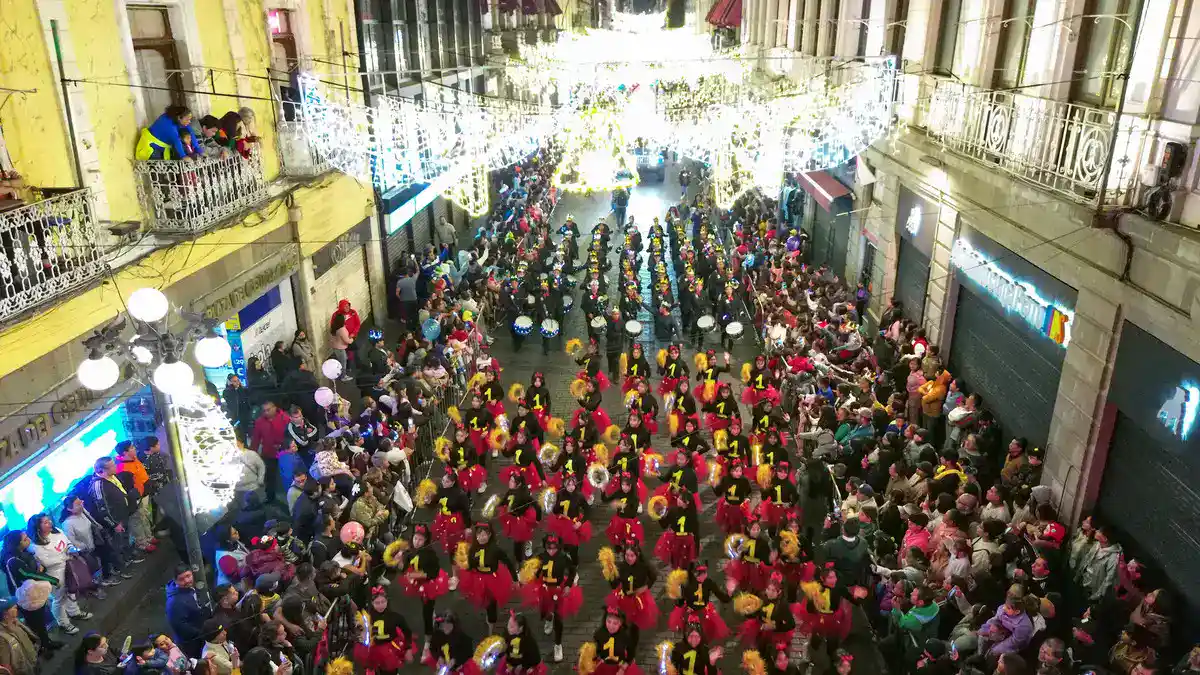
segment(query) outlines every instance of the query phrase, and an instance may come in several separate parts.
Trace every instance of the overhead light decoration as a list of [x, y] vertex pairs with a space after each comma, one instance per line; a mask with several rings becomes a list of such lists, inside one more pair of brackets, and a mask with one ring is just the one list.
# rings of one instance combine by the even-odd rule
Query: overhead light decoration
[[198, 387], [192, 387], [187, 390], [172, 394], [170, 403], [184, 463], [185, 475], [182, 482], [188, 490], [193, 512], [198, 514], [218, 511], [230, 503], [243, 470], [232, 424], [222, 409]]

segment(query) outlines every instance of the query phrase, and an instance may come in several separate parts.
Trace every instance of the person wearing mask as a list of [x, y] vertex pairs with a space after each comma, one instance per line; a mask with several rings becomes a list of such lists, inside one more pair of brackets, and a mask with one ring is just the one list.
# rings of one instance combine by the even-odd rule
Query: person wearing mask
[[175, 569], [174, 579], [168, 582], [166, 589], [167, 598], [166, 611], [169, 624], [181, 650], [191, 658], [198, 658], [204, 645], [203, 632], [203, 625], [212, 615], [212, 611], [206, 598], [201, 598], [194, 586], [194, 576], [190, 566], [186, 564], [180, 564]]
[[265, 466], [264, 489], [268, 503], [275, 501], [280, 480], [279, 455], [286, 449], [287, 430], [291, 419], [271, 400], [263, 404], [261, 414], [254, 424], [250, 445], [251, 449], [259, 453]]
[[85, 621], [92, 618], [92, 614], [81, 609], [74, 595], [67, 590], [67, 564], [74, 551], [78, 550], [70, 540], [57, 528], [49, 515], [42, 513], [34, 516], [28, 522], [27, 532], [33, 543], [33, 552], [38, 561], [43, 567], [47, 575], [54, 577], [57, 581], [53, 588], [50, 600], [51, 612], [60, 629], [68, 635], [78, 634], [79, 630], [71, 620]]
[[0, 598], [0, 671], [9, 675], [36, 675], [40, 672], [38, 658], [40, 643], [39, 639], [20, 619], [19, 609], [15, 600], [8, 598]]
[[[59, 581], [47, 573], [30, 550], [32, 542], [24, 530], [11, 530], [4, 535], [0, 558], [9, 587], [19, 598], [24, 598], [19, 611], [26, 624], [37, 637], [42, 649], [56, 649], [61, 647], [62, 643], [51, 639], [46, 630], [49, 612], [49, 596]], [[27, 608], [36, 605], [35, 609]]]

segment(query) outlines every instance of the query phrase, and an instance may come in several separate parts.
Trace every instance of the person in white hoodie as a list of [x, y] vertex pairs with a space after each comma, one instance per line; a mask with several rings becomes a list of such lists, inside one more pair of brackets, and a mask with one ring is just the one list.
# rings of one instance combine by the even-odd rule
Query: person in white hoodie
[[72, 620], [88, 620], [94, 616], [80, 607], [73, 594], [68, 593], [66, 581], [66, 566], [72, 550], [79, 550], [54, 524], [53, 520], [48, 514], [40, 513], [29, 519], [27, 533], [33, 544], [34, 555], [43, 566], [47, 574], [58, 580], [51, 593], [51, 612], [60, 628], [65, 634], [72, 635], [79, 633], [79, 628], [73, 624]]
[[235, 489], [237, 496], [233, 503], [241, 503], [242, 496], [247, 492], [257, 492], [263, 488], [266, 471], [265, 464], [259, 454], [246, 448], [242, 440], [238, 438], [237, 442], [240, 452], [239, 460], [242, 465], [243, 469]]

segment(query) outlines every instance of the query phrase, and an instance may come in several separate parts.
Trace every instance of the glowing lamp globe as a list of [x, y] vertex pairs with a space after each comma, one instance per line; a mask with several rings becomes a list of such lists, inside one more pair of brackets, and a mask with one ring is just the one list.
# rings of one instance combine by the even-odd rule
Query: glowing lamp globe
[[176, 360], [161, 364], [153, 371], [152, 378], [154, 386], [164, 393], [173, 396], [186, 393], [193, 386], [194, 375], [190, 366], [183, 362]]
[[335, 393], [329, 387], [321, 387], [315, 390], [314, 395], [315, 402], [322, 407], [328, 407], [335, 401]]
[[342, 373], [342, 365], [337, 359], [329, 359], [322, 363], [321, 368], [322, 373], [328, 378], [332, 380], [340, 377]]
[[77, 372], [78, 379], [85, 388], [95, 391], [104, 391], [112, 387], [120, 377], [120, 369], [117, 363], [110, 356], [102, 356], [98, 358], [89, 358], [80, 363]]
[[195, 346], [195, 356], [198, 363], [207, 368], [218, 368], [225, 365], [229, 362], [231, 354], [231, 347], [225, 338], [217, 336], [209, 336], [198, 341]]
[[131, 348], [131, 352], [134, 358], [139, 364], [146, 365], [150, 363], [153, 359], [153, 354], [148, 347], [137, 345]]
[[169, 310], [169, 302], [165, 295], [159, 290], [152, 288], [142, 288], [133, 292], [126, 301], [129, 314], [138, 320], [149, 323], [156, 322], [164, 318]]

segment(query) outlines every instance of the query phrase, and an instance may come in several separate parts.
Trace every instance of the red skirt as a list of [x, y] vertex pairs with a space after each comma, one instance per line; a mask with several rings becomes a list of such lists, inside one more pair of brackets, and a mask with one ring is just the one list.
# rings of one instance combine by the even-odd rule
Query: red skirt
[[720, 644], [729, 634], [729, 629], [710, 601], [702, 613], [698, 613], [690, 608], [679, 606], [675, 607], [669, 616], [668, 627], [673, 631], [682, 632], [691, 620], [699, 621], [704, 639], [710, 644]]
[[[670, 493], [671, 487], [671, 483], [663, 483], [654, 490], [653, 496], [665, 496], [668, 500], [668, 504], [673, 504], [672, 498]], [[695, 505], [698, 511], [703, 511], [703, 506], [699, 494], [693, 494]]]
[[748, 517], [750, 513], [749, 502], [744, 501], [739, 505], [729, 505], [723, 497], [718, 502], [715, 517], [716, 522], [724, 534], [740, 533], [745, 531]]
[[467, 531], [465, 518], [458, 514], [447, 515], [439, 513], [435, 517], [431, 527], [431, 531], [434, 538], [446, 553], [453, 553], [458, 543], [467, 539]]
[[530, 491], [535, 492], [541, 487], [542, 483], [541, 478], [535, 466], [531, 464], [529, 465], [512, 465], [502, 468], [499, 473], [501, 484], [506, 487], [513, 473], [519, 473], [523, 478]]
[[[702, 480], [708, 475], [708, 468], [707, 463], [703, 456], [698, 453], [690, 453], [693, 468], [698, 478]], [[675, 466], [677, 457], [681, 453], [689, 451], [679, 449], [675, 449], [667, 458], [667, 462], [669, 466]]]
[[470, 430], [470, 440], [476, 451], [478, 456], [482, 457], [486, 454], [488, 446], [487, 437], [488, 431], [484, 430], [482, 431]]
[[657, 624], [659, 611], [654, 601], [653, 594], [648, 589], [635, 595], [629, 596], [625, 595], [619, 590], [613, 590], [606, 598], [605, 603], [608, 608], [616, 608], [623, 612], [627, 621], [642, 630], [648, 630], [654, 628]]
[[810, 612], [807, 607], [807, 603], [798, 603], [794, 608], [798, 622], [807, 632], [824, 637], [832, 637], [845, 640], [849, 634], [852, 624], [849, 603], [843, 601], [836, 610], [830, 613]]
[[531, 541], [538, 526], [538, 511], [534, 508], [528, 508], [521, 517], [510, 514], [505, 505], [499, 509], [497, 518], [501, 526], [501, 530], [504, 536], [518, 542], [526, 542]]
[[704, 420], [705, 426], [714, 432], [727, 429], [730, 425], [732, 417], [720, 417], [713, 413], [706, 413]]
[[521, 590], [523, 604], [527, 607], [536, 609], [542, 617], [554, 614], [560, 619], [568, 618], [578, 613], [582, 607], [584, 600], [582, 589], [577, 585], [567, 586], [548, 585], [540, 581], [535, 581], [523, 586]]
[[678, 382], [684, 378], [670, 378], [664, 377], [661, 381], [658, 390], [661, 397], [669, 393], [674, 393], [678, 385]]
[[705, 403], [709, 403], [715, 400], [717, 391], [719, 387], [719, 383], [715, 383], [711, 389], [713, 395], [705, 397], [706, 382], [702, 381], [693, 388], [693, 395], [698, 402]]
[[649, 413], [644, 413], [642, 416], [643, 426], [652, 434], [656, 434], [658, 431], [658, 425], [654, 416]]
[[753, 563], [741, 560], [731, 560], [725, 568], [726, 579], [732, 579], [737, 585], [739, 589], [755, 593], [761, 593], [766, 587], [772, 568], [761, 562]]
[[468, 659], [466, 663], [459, 666], [454, 669], [444, 673], [436, 671], [438, 663], [438, 655], [431, 654], [429, 658], [422, 660], [421, 664], [435, 668], [436, 675], [485, 675], [475, 662], [473, 658]]
[[640, 378], [632, 376], [625, 376], [621, 389], [622, 393], [625, 394], [636, 388], [636, 385]]
[[550, 418], [549, 412], [543, 407], [532, 408], [532, 411], [538, 421], [540, 428], [544, 430], [547, 429], [547, 424]]
[[474, 465], [464, 469], [457, 470], [458, 481], [462, 488], [469, 493], [476, 492], [480, 486], [487, 482], [488, 473], [486, 469], [480, 465]]
[[[602, 370], [598, 370], [594, 379], [595, 379], [598, 391], [604, 392], [611, 386], [611, 382], [604, 372]], [[589, 379], [586, 370], [577, 372], [576, 379]]]
[[801, 563], [790, 563], [779, 561], [776, 566], [786, 582], [797, 588], [799, 584], [813, 580], [815, 576], [816, 567], [814, 563], [810, 561]]
[[695, 560], [697, 554], [696, 537], [689, 534], [680, 535], [673, 531], [667, 531], [662, 534], [655, 546], [653, 554], [672, 569], [686, 569], [691, 562]]
[[777, 527], [787, 520], [789, 516], [799, 518], [800, 512], [797, 507], [788, 507], [769, 501], [762, 501], [758, 508], [758, 513], [765, 526], [773, 528]]
[[404, 667], [406, 658], [415, 653], [415, 644], [407, 645], [401, 637], [396, 639], [384, 642], [375, 641], [367, 651], [365, 662], [369, 669], [385, 671], [397, 671]]
[[614, 515], [605, 531], [608, 540], [615, 546], [621, 546], [630, 539], [635, 540], [640, 546], [644, 540], [644, 529], [639, 519], [635, 518], [629, 519]]
[[495, 418], [506, 414], [505, 406], [503, 401], [493, 401], [486, 404], [485, 407]]
[[[498, 663], [497, 668], [497, 675], [513, 675], [517, 670], [509, 668], [505, 658], [501, 658]], [[531, 669], [526, 669], [523, 675], [545, 675], [548, 671], [547, 667], [544, 663], [540, 663]]]
[[462, 596], [479, 609], [486, 609], [492, 602], [498, 607], [504, 606], [511, 596], [513, 581], [511, 572], [506, 565], [501, 564], [496, 572], [485, 574], [471, 570], [460, 571], [460, 581], [458, 589]]
[[574, 525], [577, 521], [560, 514], [554, 514], [549, 517], [546, 523], [546, 530], [559, 537], [563, 544], [571, 546], [578, 546], [590, 540], [593, 534], [591, 523], [585, 520], [577, 530]]
[[404, 593], [411, 597], [417, 598], [424, 602], [431, 602], [449, 592], [449, 577], [445, 570], [440, 570], [438, 576], [432, 579], [410, 579], [402, 573], [399, 577], [399, 582]]
[[758, 389], [751, 387], [746, 387], [743, 391], [741, 398], [742, 402], [753, 407], [764, 399], [771, 400], [774, 405], [778, 405], [780, 400], [779, 392], [773, 386], [769, 386], [764, 389]]
[[[593, 675], [618, 675], [621, 671], [621, 665], [613, 664], [602, 662], [597, 665]], [[624, 666], [624, 675], [643, 675], [643, 671], [634, 663], [630, 663]]]
[[744, 645], [765, 645], [790, 644], [793, 636], [794, 630], [783, 632], [763, 629], [761, 622], [757, 619], [746, 619], [739, 628], [739, 636]]

